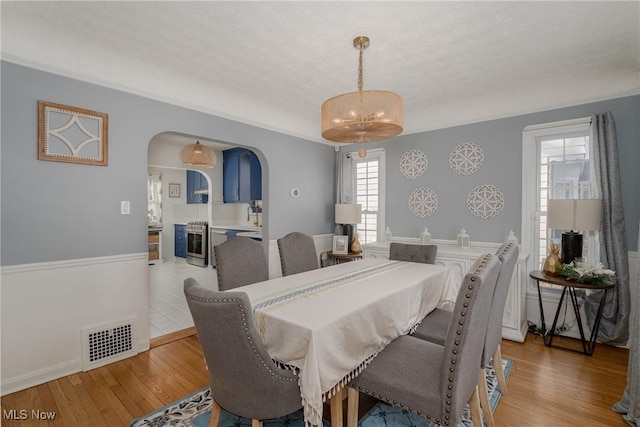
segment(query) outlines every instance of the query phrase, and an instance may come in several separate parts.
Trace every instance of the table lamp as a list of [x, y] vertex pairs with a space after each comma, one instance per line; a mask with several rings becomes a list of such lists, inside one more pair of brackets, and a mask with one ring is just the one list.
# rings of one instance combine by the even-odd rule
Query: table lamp
[[601, 217], [601, 199], [548, 199], [547, 220], [547, 227], [560, 230], [571, 230], [562, 234], [561, 247], [561, 260], [562, 264], [567, 264], [582, 256], [583, 236], [578, 231], [594, 231], [600, 229]]
[[348, 235], [348, 240], [349, 252], [351, 252], [351, 246], [353, 239], [353, 225], [361, 222], [361, 204], [335, 204], [335, 224], [343, 224], [343, 235]]

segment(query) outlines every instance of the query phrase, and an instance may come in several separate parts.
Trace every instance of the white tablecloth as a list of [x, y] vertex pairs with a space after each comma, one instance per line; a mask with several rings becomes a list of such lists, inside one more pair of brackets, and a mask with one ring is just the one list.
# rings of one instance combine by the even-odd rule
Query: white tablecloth
[[256, 324], [267, 350], [273, 359], [300, 369], [299, 380], [306, 421], [316, 425], [321, 425], [323, 401], [330, 397], [359, 372], [381, 349], [398, 336], [408, 333], [424, 316], [437, 307], [454, 302], [457, 291], [453, 276], [447, 266], [374, 259], [364, 259], [245, 286], [232, 290], [246, 292], [253, 306]]

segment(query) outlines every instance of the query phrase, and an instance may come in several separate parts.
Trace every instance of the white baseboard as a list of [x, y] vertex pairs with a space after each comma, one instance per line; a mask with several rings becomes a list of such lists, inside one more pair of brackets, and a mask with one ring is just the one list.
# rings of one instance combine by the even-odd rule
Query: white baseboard
[[82, 363], [81, 359], [77, 359], [24, 374], [6, 380], [2, 378], [1, 394], [2, 396], [22, 390], [78, 372], [82, 371]]

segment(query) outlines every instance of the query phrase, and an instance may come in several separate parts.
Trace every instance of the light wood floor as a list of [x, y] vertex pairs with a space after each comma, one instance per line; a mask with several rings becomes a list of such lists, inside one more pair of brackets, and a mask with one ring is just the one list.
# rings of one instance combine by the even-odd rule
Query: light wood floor
[[[2, 397], [2, 426], [109, 426], [128, 426], [131, 420], [178, 399], [208, 384], [208, 377], [197, 336], [188, 336], [156, 347], [135, 357], [86, 372], [72, 375], [38, 386]], [[598, 344], [593, 357], [544, 346], [540, 337], [529, 335], [523, 344], [503, 340], [502, 349], [503, 356], [514, 361], [508, 381], [508, 394], [502, 397], [494, 414], [498, 426], [536, 427], [587, 426], [628, 426], [618, 414], [611, 411], [611, 407], [621, 396], [625, 386], [628, 356], [628, 350]], [[36, 420], [32, 417], [32, 410], [55, 412], [55, 421]], [[8, 420], [11, 409], [19, 418], [21, 409], [26, 411], [27, 420]]]

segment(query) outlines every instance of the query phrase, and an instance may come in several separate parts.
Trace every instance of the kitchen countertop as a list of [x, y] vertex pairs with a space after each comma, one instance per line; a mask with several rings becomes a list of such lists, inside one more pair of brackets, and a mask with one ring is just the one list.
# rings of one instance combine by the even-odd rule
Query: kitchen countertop
[[262, 239], [262, 233], [260, 232], [240, 232], [235, 235], [241, 237], [246, 237], [256, 239]]
[[212, 229], [229, 230], [229, 229], [234, 230], [241, 230], [255, 232], [260, 232], [261, 234], [262, 227], [251, 226], [245, 225], [214, 225], [210, 227]]

